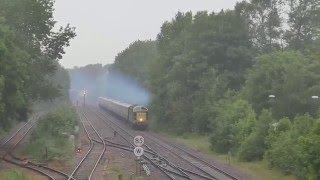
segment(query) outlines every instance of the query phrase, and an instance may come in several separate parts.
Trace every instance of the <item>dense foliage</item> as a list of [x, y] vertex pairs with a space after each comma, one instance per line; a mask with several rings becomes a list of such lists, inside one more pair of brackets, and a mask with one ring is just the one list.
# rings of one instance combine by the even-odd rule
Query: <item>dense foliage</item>
[[320, 27], [320, 6], [317, 0], [252, 0], [237, 3], [234, 10], [228, 10], [215, 13], [199, 12], [195, 14], [179, 12], [173, 20], [163, 24], [156, 41], [157, 48], [151, 56], [142, 52], [148, 52], [152, 49], [148, 45], [149, 41], [145, 43], [144, 50], [131, 45], [117, 56], [114, 66], [117, 70], [138, 80], [146, 86], [153, 95], [151, 106], [152, 120], [158, 129], [180, 134], [190, 133], [207, 134], [211, 136], [212, 149], [219, 152], [235, 154], [242, 161], [266, 160], [273, 167], [279, 168], [285, 172], [296, 175], [300, 179], [320, 179], [319, 155], [320, 157], [319, 125], [320, 99], [314, 98], [320, 95], [320, 41], [319, 37]]
[[66, 136], [74, 134], [74, 128], [76, 124], [77, 120], [77, 116], [75, 112], [70, 108], [66, 106], [63, 106], [58, 109], [51, 112], [44, 116], [39, 119], [39, 124], [37, 125], [37, 129], [33, 132], [31, 141], [28, 145], [25, 151], [31, 158], [39, 161], [50, 160], [59, 160], [63, 161], [68, 160], [68, 158], [72, 157], [74, 147], [72, 147], [73, 139], [69, 140]]
[[65, 81], [61, 81], [58, 83], [52, 75], [59, 73], [56, 77], [61, 79], [61, 75], [66, 81], [68, 73], [60, 74], [62, 67], [59, 66], [58, 61], [64, 53], [64, 47], [68, 46], [70, 40], [75, 36], [74, 29], [68, 25], [66, 27], [62, 27], [57, 31], [53, 31], [55, 23], [53, 16], [53, 0], [0, 0], [0, 128], [8, 129], [14, 120], [26, 120], [31, 106], [29, 104], [35, 101], [52, 99], [62, 94], [67, 94], [64, 92], [59, 92], [60, 87], [57, 85], [64, 86], [63, 91], [70, 85], [60, 83]]

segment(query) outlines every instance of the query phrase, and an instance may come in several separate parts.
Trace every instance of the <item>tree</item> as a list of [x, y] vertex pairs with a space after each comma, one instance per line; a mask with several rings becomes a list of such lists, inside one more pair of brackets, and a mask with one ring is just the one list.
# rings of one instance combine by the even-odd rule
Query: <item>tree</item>
[[[182, 131], [188, 131], [206, 133], [210, 129], [205, 125], [209, 123], [207, 117], [214, 118], [211, 110], [204, 107], [203, 103], [212, 106], [221, 97], [206, 99], [205, 95], [217, 93], [220, 91], [225, 91], [229, 88], [235, 90], [239, 90], [244, 82], [244, 73], [252, 64], [251, 49], [251, 43], [249, 37], [249, 33], [244, 20], [234, 11], [220, 11], [222, 12], [209, 14], [206, 12], [199, 12], [194, 16], [190, 13], [183, 14], [179, 12], [172, 21], [164, 23], [158, 38], [158, 47], [159, 57], [156, 63], [158, 68], [151, 77], [155, 77], [152, 81], [152, 87], [155, 87], [156, 101], [159, 104], [153, 104], [155, 108], [162, 107], [155, 112], [160, 124], [165, 124], [167, 119], [171, 119], [170, 124], [175, 123]], [[217, 89], [215, 82], [225, 85], [225, 89]], [[225, 82], [221, 83], [222, 78]], [[211, 92], [204, 94], [202, 92]], [[221, 79], [216, 81], [215, 78]]]
[[220, 101], [216, 108], [217, 116], [214, 123], [211, 125], [214, 125], [213, 129], [214, 129], [211, 140], [211, 145], [216, 151], [225, 153], [229, 151], [236, 153], [241, 144], [245, 141], [252, 132], [254, 128], [256, 122], [255, 113], [247, 101], [241, 99], [237, 99], [233, 98], [221, 100]]
[[70, 40], [75, 37], [74, 28], [68, 25], [64, 28], [61, 27], [58, 32], [54, 32], [53, 28], [56, 23], [53, 18], [53, 10], [54, 0], [28, 0], [24, 1], [14, 0], [0, 0], [0, 13], [5, 19], [7, 24], [12, 30], [15, 35], [14, 41], [15, 45], [27, 52], [28, 56], [25, 57], [26, 65], [25, 71], [29, 74], [29, 78], [24, 82], [28, 84], [33, 84], [33, 86], [28, 86], [26, 90], [29, 98], [37, 99], [40, 98], [52, 98], [41, 95], [41, 92], [45, 92], [40, 88], [43, 87], [40, 83], [45, 83], [47, 76], [52, 75], [57, 68], [56, 61], [60, 59], [64, 53], [63, 47], [69, 46]]
[[259, 53], [269, 53], [279, 49], [283, 46], [282, 41], [282, 34], [283, 30], [282, 26], [283, 26], [281, 17], [282, 13], [282, 8], [284, 7], [283, 0], [250, 0], [250, 2], [244, 1], [236, 4], [235, 10], [239, 12], [246, 20], [250, 30], [250, 36], [255, 48], [257, 49]]
[[[312, 94], [320, 94], [319, 73], [318, 69], [320, 64], [317, 62], [309, 59], [300, 53], [294, 52], [278, 52], [266, 55], [257, 58], [258, 61], [250, 71], [244, 89], [246, 97], [258, 113], [264, 108], [267, 109], [272, 108], [273, 115], [277, 118], [287, 117], [292, 118], [297, 114], [301, 114], [308, 113], [315, 117], [317, 113], [314, 107], [313, 109], [314, 104], [311, 98]], [[268, 95], [275, 95], [275, 99], [269, 99]]]
[[286, 31], [285, 37], [288, 43], [290, 48], [295, 49], [302, 50], [314, 41], [314, 40], [319, 38], [320, 26], [320, 6], [319, 1], [315, 0], [286, 0], [290, 10], [288, 14], [289, 18], [288, 23], [290, 29]]
[[54, 87], [48, 81], [49, 77], [54, 74], [58, 67], [58, 61], [64, 53], [64, 47], [68, 46], [71, 39], [75, 37], [74, 28], [68, 25], [64, 28], [60, 28], [58, 32], [52, 31], [55, 24], [53, 17], [53, 0], [28, 0], [24, 1], [14, 0], [0, 0], [0, 74], [1, 80], [0, 97], [0, 115], [3, 126], [9, 127], [13, 120], [26, 120], [30, 107], [30, 103], [35, 100], [40, 100], [51, 99], [59, 95], [58, 89]]
[[0, 19], [0, 57], [0, 78], [1, 76], [0, 95], [1, 95], [0, 102], [1, 111], [0, 115], [4, 128], [7, 129], [11, 123], [11, 119], [25, 119], [27, 114], [27, 110], [26, 106], [28, 101], [25, 95], [25, 86], [24, 82], [28, 80], [26, 76], [25, 69], [27, 63], [24, 58], [29, 56], [26, 52], [18, 48], [14, 43], [14, 35], [8, 26], [5, 25], [3, 19]]
[[251, 134], [247, 137], [241, 145], [239, 149], [238, 155], [240, 160], [249, 161], [257, 160], [261, 160], [267, 148], [267, 143], [266, 145], [265, 138], [268, 136], [270, 127], [275, 120], [273, 118], [271, 112], [267, 110], [263, 110], [257, 121], [255, 125], [255, 127]]

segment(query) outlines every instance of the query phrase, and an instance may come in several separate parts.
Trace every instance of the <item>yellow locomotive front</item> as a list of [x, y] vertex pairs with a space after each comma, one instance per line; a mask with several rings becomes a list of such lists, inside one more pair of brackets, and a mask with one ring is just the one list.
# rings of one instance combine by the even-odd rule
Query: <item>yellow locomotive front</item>
[[138, 129], [139, 129], [143, 130], [147, 128], [148, 124], [148, 109], [146, 107], [140, 106], [136, 106], [133, 108], [133, 112], [135, 115], [134, 122], [134, 126]]

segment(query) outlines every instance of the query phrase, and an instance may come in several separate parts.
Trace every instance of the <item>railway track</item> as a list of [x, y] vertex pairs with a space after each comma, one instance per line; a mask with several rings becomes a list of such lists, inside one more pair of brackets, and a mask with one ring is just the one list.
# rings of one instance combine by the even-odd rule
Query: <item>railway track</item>
[[[134, 146], [132, 142], [133, 139], [130, 135], [129, 139], [125, 134], [122, 134], [116, 126], [109, 123], [103, 121], [106, 125], [114, 131], [118, 131], [117, 136], [120, 136], [126, 143], [127, 144], [122, 143], [122, 144], [112, 142], [112, 141], [105, 140], [105, 141], [107, 144], [109, 146], [117, 148], [128, 151], [133, 152], [133, 148]], [[153, 160], [152, 157], [156, 154], [152, 152], [147, 150], [146, 152], [150, 153], [148, 154], [150, 155], [144, 155], [143, 158], [144, 159], [143, 163], [149, 162], [151, 164], [161, 172], [169, 179], [176, 179], [170, 174], [178, 174], [179, 176], [179, 173], [174, 170], [166, 168], [161, 167], [161, 163], [160, 165], [156, 160]], [[103, 120], [105, 119], [101, 117], [91, 110], [91, 114], [92, 112], [98, 119]]]
[[[233, 179], [239, 179], [224, 171], [208, 163], [206, 164], [203, 160], [199, 158], [197, 160], [196, 156], [191, 156], [192, 154], [188, 154], [184, 152], [185, 154], [178, 153], [179, 149], [173, 147], [165, 143], [159, 141], [154, 138], [149, 138], [149, 135], [145, 134], [146, 139], [150, 139], [146, 143], [145, 147], [153, 157], [148, 158], [151, 159], [157, 159], [170, 168], [166, 168], [160, 167], [163, 169], [168, 172], [169, 172], [175, 176], [186, 179], [228, 179], [226, 180]], [[102, 113], [95, 109], [96, 115], [100, 117], [104, 122], [107, 119], [115, 119], [111, 115]], [[129, 136], [130, 141], [134, 136], [135, 135], [122, 128], [119, 124], [113, 121], [108, 122], [111, 123]], [[170, 161], [158, 152], [170, 152], [171, 154]], [[175, 162], [179, 162], [179, 166], [169, 162], [175, 159]], [[129, 146], [129, 150], [133, 146], [130, 142], [128, 142]], [[139, 132], [139, 134], [144, 134], [144, 132]], [[153, 149], [157, 149], [157, 153], [155, 150]], [[176, 157], [171, 156], [173, 155]]]
[[[200, 174], [193, 171], [189, 171], [187, 172], [197, 177], [193, 178], [188, 175], [183, 169], [172, 163], [167, 159], [162, 156], [146, 144], [144, 146], [147, 151], [145, 151], [149, 154], [147, 155], [142, 156], [153, 165], [157, 168], [161, 170], [169, 179], [200, 179], [204, 177], [204, 176]], [[133, 146], [132, 142], [134, 135], [123, 128], [117, 123], [111, 120], [110, 121], [106, 121], [106, 119], [110, 119], [114, 118], [109, 115], [104, 114], [96, 110], [95, 111], [97, 116], [102, 120], [108, 124], [112, 123], [113, 125], [113, 129], [119, 132], [123, 132], [125, 134], [118, 134], [120, 135], [126, 140], [130, 147], [131, 148], [135, 147]]]
[[[90, 144], [90, 148], [69, 176], [68, 180], [74, 178], [78, 180], [89, 180], [92, 178], [95, 171], [104, 154], [106, 150], [106, 145], [102, 137], [89, 120], [85, 111], [83, 110], [79, 110], [78, 108], [78, 113], [82, 124], [86, 133], [88, 140], [89, 138]], [[92, 140], [95, 139], [96, 141]]]
[[234, 180], [238, 180], [238, 178], [233, 175], [229, 173], [224, 171], [216, 166], [213, 165], [200, 158], [193, 154], [189, 152], [183, 148], [168, 142], [162, 139], [159, 139], [159, 137], [154, 137], [151, 133], [139, 132], [145, 137], [155, 144], [155, 145], [160, 146], [169, 152], [173, 154], [183, 160], [190, 165], [202, 172], [206, 175], [205, 179], [209, 178], [209, 179], [213, 178], [213, 179]]
[[60, 171], [41, 165], [26, 161], [20, 158], [16, 157], [13, 153], [15, 149], [18, 145], [27, 135], [35, 125], [37, 121], [38, 117], [39, 116], [33, 116], [33, 118], [27, 122], [14, 133], [3, 142], [0, 147], [0, 153], [1, 157], [5, 162], [24, 168], [31, 170], [44, 176], [52, 180], [60, 180], [65, 179], [69, 176], [68, 175]]

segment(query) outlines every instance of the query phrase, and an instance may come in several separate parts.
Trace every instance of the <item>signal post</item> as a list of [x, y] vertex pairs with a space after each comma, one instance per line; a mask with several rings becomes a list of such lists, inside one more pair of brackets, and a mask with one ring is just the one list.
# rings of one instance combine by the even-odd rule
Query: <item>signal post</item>
[[[144, 139], [143, 137], [138, 135], [134, 137], [134, 143], [136, 147], [134, 149], [134, 153], [136, 157], [136, 175], [140, 174], [140, 158], [143, 154], [144, 153], [144, 149], [141, 147], [144, 143]], [[148, 168], [146, 167], [148, 166], [143, 166], [144, 169], [147, 175], [150, 176], [150, 172]]]

